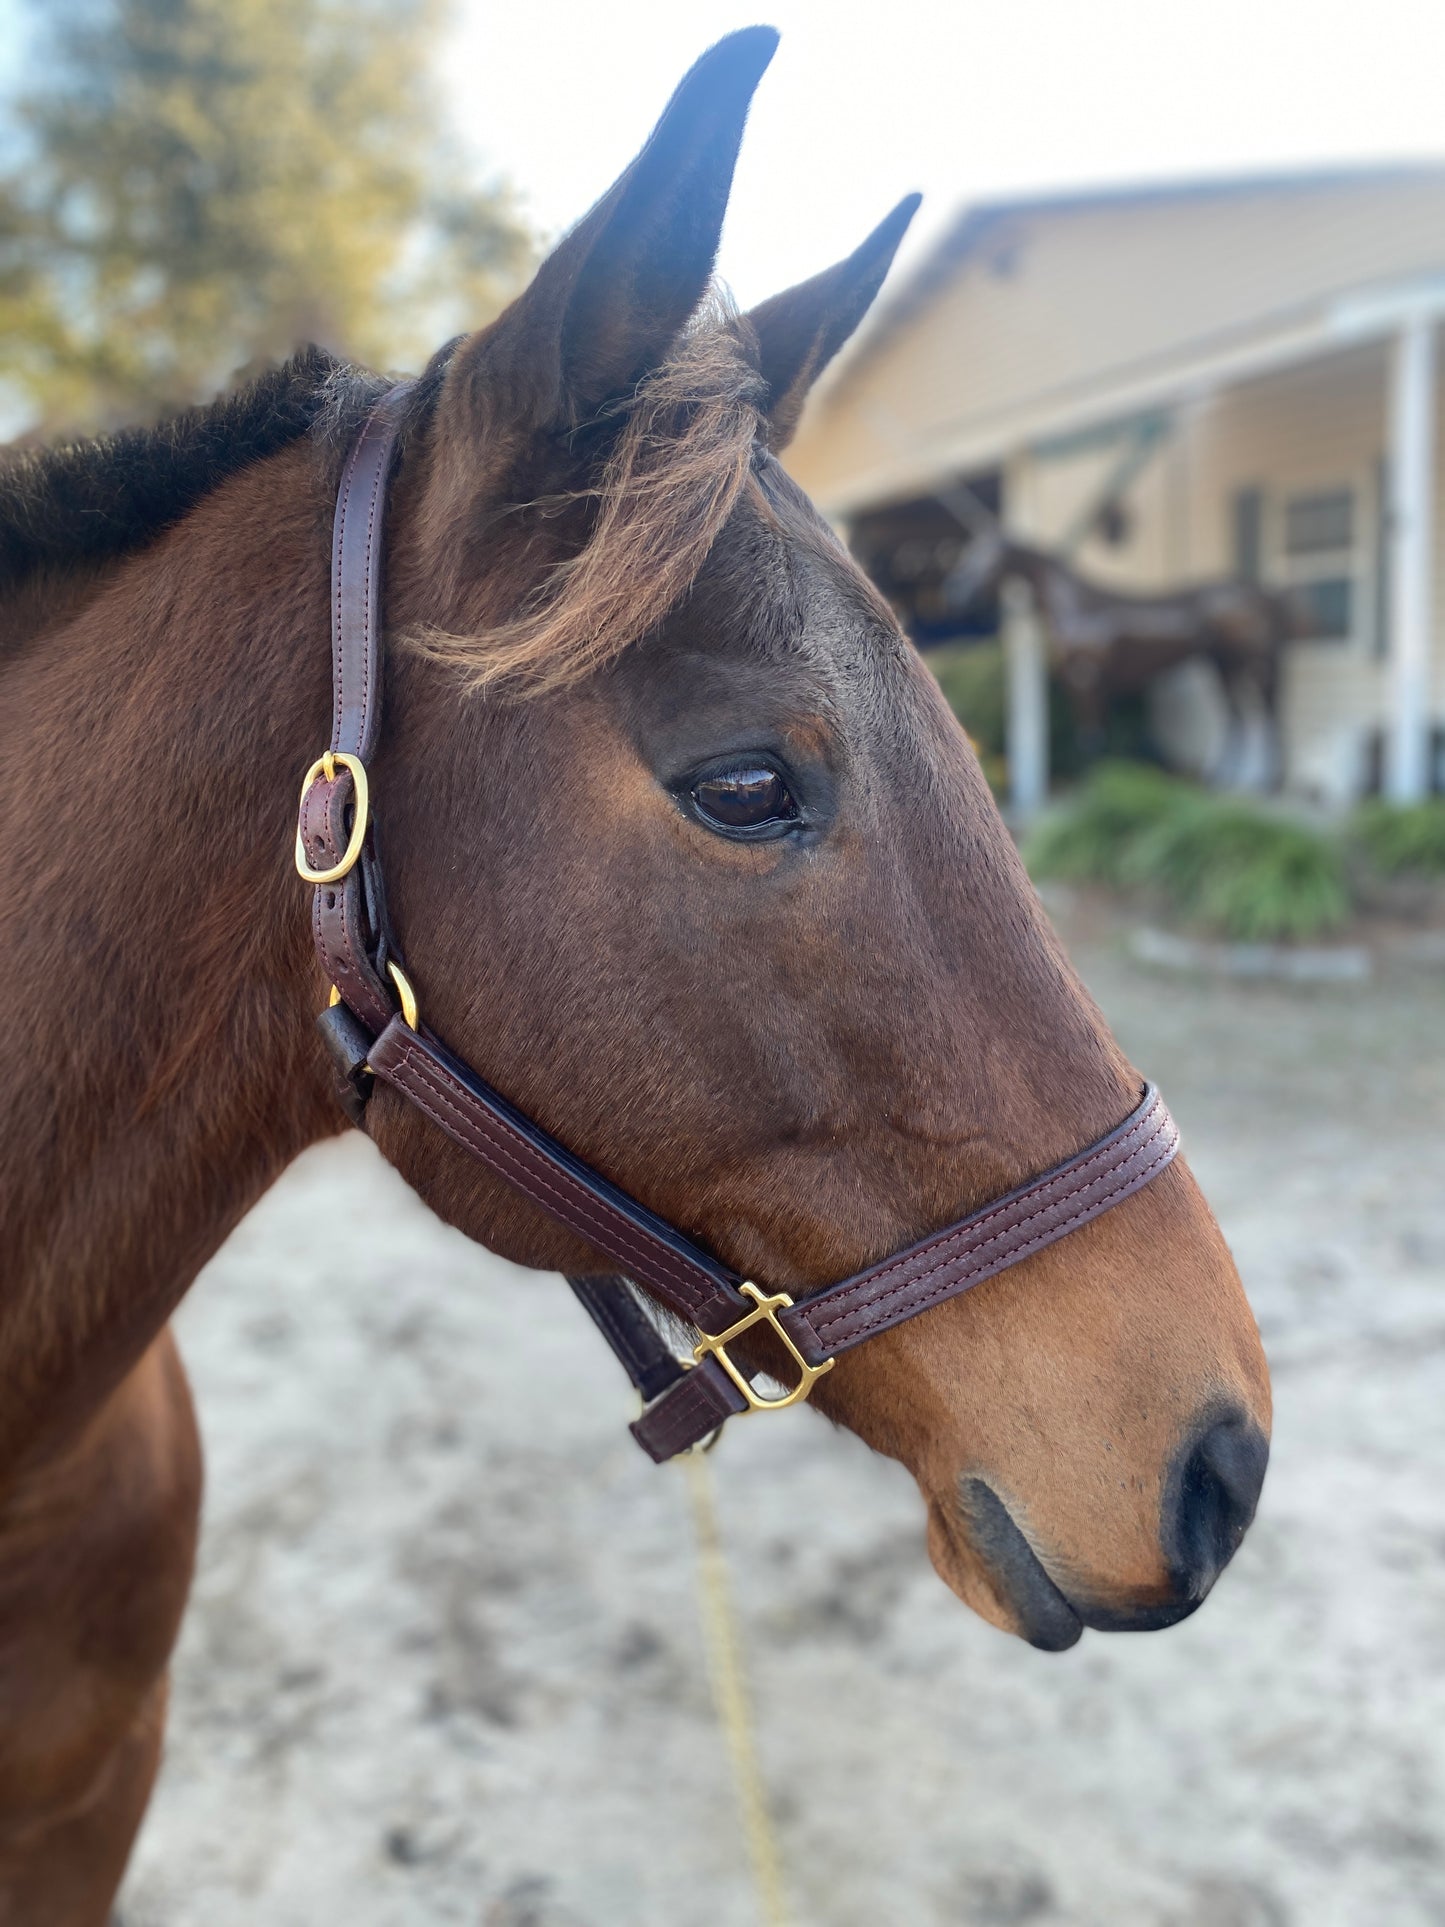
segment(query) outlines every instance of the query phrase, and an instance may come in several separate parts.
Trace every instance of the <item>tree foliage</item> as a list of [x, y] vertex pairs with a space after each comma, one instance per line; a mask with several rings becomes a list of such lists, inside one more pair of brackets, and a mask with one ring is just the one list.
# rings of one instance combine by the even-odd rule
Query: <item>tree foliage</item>
[[431, 73], [445, 0], [45, 0], [30, 72], [13, 103], [15, 123], [0, 181], [0, 337], [5, 382], [43, 428], [108, 426], [210, 395], [240, 367], [283, 354], [306, 339], [383, 366], [412, 364], [451, 332], [483, 323], [514, 289], [531, 249], [504, 189], [477, 187], [445, 133]]

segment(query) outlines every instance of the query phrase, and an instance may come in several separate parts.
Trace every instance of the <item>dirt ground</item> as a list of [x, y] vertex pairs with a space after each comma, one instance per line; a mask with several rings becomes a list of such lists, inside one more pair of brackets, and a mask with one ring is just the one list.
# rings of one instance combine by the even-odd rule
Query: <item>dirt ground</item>
[[[1264, 1332], [1277, 1388], [1275, 1450], [1258, 1524], [1204, 1612], [1163, 1636], [1086, 1638], [1065, 1656], [1043, 1656], [974, 1620], [931, 1573], [913, 1482], [804, 1410], [738, 1427], [713, 1459], [794, 1912], [803, 1927], [1041, 1923], [1041, 1927], [1374, 1927], [1445, 1920], [1445, 980], [1402, 968], [1370, 986], [1308, 991], [1148, 977], [1097, 929], [1077, 942], [1084, 971], [1132, 1055], [1162, 1083], [1240, 1263]], [[742, 1927], [758, 1919], [704, 1677], [684, 1476], [648, 1464], [625, 1434], [629, 1405], [609, 1357], [559, 1281], [519, 1274], [435, 1223], [359, 1137], [305, 1156], [208, 1268], [179, 1319], [210, 1458], [201, 1570], [178, 1660], [168, 1760], [122, 1902], [124, 1927], [412, 1927]]]

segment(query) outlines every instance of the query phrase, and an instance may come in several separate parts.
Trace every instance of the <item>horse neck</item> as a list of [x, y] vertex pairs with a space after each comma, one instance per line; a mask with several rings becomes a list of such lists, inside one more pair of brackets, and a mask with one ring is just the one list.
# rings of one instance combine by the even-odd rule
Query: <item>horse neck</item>
[[89, 600], [0, 659], [0, 882], [0, 975], [8, 1008], [0, 1050], [9, 1126], [0, 1146], [9, 1245], [0, 1297], [0, 1468], [33, 1440], [38, 1422], [83, 1418], [144, 1349], [227, 1233], [301, 1147], [339, 1126], [310, 1026], [320, 989], [309, 941], [309, 905], [288, 857], [299, 775], [326, 736], [329, 702], [327, 578], [329, 501], [310, 446], [299, 444], [233, 478], [148, 550], [117, 565]]

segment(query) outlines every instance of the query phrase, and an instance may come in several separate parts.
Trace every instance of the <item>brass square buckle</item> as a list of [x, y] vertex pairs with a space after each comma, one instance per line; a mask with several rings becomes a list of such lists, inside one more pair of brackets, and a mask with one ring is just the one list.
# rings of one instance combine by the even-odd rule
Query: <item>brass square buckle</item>
[[[741, 1293], [752, 1300], [754, 1308], [721, 1334], [703, 1336], [694, 1348], [694, 1362], [700, 1365], [707, 1354], [714, 1356], [753, 1410], [781, 1409], [807, 1399], [815, 1382], [837, 1362], [831, 1357], [818, 1367], [808, 1364], [778, 1320], [778, 1312], [793, 1306], [793, 1298], [782, 1292], [766, 1296], [754, 1283], [742, 1283]], [[770, 1399], [759, 1393], [727, 1354], [726, 1346], [749, 1329], [765, 1321], [770, 1327], [799, 1370], [799, 1382], [782, 1396]]]
[[359, 858], [366, 836], [369, 817], [369, 788], [366, 771], [359, 757], [345, 752], [328, 750], [311, 765], [304, 778], [301, 789], [301, 804], [303, 808], [311, 785], [323, 774], [328, 782], [335, 780], [338, 763], [351, 773], [355, 790], [354, 816], [346, 850], [337, 866], [321, 870], [311, 868], [307, 860], [299, 824], [295, 842], [295, 866], [302, 880], [315, 886], [335, 882], [347, 876]]

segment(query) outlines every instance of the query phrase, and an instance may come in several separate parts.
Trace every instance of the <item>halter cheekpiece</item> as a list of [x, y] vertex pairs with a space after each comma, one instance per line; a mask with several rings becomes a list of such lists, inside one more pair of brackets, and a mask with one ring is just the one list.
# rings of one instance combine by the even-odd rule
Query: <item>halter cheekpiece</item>
[[[294, 856], [299, 873], [313, 888], [313, 935], [331, 995], [318, 1024], [341, 1073], [341, 1099], [359, 1124], [374, 1077], [393, 1085], [457, 1143], [620, 1268], [617, 1274], [568, 1280], [641, 1391], [645, 1409], [630, 1429], [657, 1462], [697, 1445], [735, 1414], [801, 1402], [839, 1354], [1021, 1261], [1141, 1189], [1169, 1164], [1179, 1147], [1177, 1127], [1152, 1084], [1124, 1122], [1055, 1168], [862, 1272], [798, 1299], [749, 1283], [565, 1149], [450, 1053], [423, 1023], [388, 920], [366, 772], [377, 738], [380, 695], [380, 597], [384, 504], [409, 382], [390, 389], [371, 412], [348, 455], [337, 496], [331, 572], [333, 711], [330, 745], [305, 774]], [[794, 1380], [778, 1397], [761, 1393], [729, 1349], [748, 1331], [767, 1325]], [[701, 1334], [690, 1362], [675, 1358], [632, 1293], [631, 1279]]]

